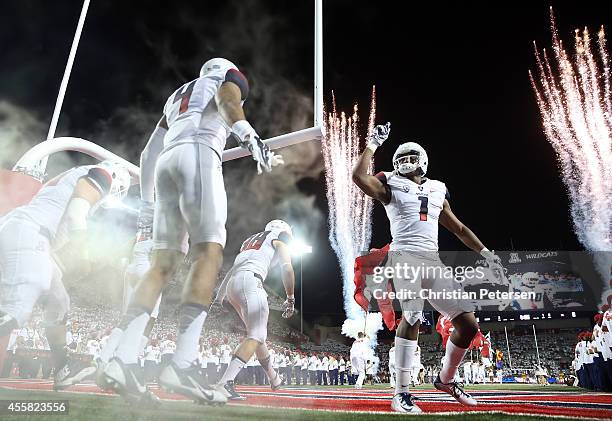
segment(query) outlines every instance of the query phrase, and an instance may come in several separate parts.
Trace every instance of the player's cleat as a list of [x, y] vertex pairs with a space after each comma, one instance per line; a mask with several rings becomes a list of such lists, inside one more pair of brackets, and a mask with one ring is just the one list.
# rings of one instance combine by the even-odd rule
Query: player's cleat
[[147, 388], [142, 378], [142, 370], [139, 364], [124, 364], [119, 358], [113, 358], [110, 362], [106, 364], [99, 378], [100, 383], [106, 386], [105, 388], [114, 390], [131, 403], [142, 404], [158, 403], [159, 399], [151, 392]]
[[442, 383], [438, 375], [433, 384], [435, 388], [448, 394], [452, 396], [460, 403], [466, 406], [477, 406], [477, 401], [473, 397], [465, 392], [463, 388], [463, 384], [456, 382]]
[[415, 397], [409, 393], [404, 392], [402, 393], [395, 394], [392, 400], [391, 407], [393, 411], [403, 413], [410, 413], [415, 414], [420, 413], [423, 411], [414, 403]]
[[276, 376], [274, 380], [270, 380], [270, 385], [272, 390], [274, 391], [280, 389], [283, 381], [278, 373], [276, 373]]
[[83, 363], [78, 361], [69, 359], [64, 366], [55, 373], [53, 388], [55, 390], [63, 390], [88, 378], [95, 374], [96, 368], [90, 365], [83, 366]]
[[238, 393], [235, 389], [234, 385], [234, 381], [229, 381], [224, 384], [218, 384], [214, 386], [215, 390], [221, 393], [229, 400], [246, 400], [246, 398]]
[[224, 404], [228, 401], [226, 395], [210, 387], [206, 383], [205, 378], [200, 366], [197, 363], [185, 369], [180, 369], [173, 361], [162, 370], [159, 376], [159, 384], [166, 390], [171, 393], [175, 392], [196, 400], [198, 403], [209, 404]]

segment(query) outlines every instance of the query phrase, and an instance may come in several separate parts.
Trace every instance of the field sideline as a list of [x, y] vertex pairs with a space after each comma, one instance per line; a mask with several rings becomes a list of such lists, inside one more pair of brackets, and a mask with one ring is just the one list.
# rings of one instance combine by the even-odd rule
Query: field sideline
[[[151, 408], [131, 406], [117, 396], [104, 393], [92, 384], [77, 385], [65, 392], [53, 392], [49, 381], [12, 379], [0, 381], [0, 400], [41, 400], [62, 399], [70, 401], [70, 412], [68, 416], [48, 415], [33, 415], [5, 416], [0, 419], [31, 420], [173, 420], [265, 420], [276, 419], [358, 420], [375, 420], [402, 415], [389, 412], [390, 389], [383, 386], [368, 386], [360, 391], [347, 387], [290, 387], [273, 392], [267, 387], [249, 386], [239, 387], [240, 392], [248, 397], [247, 401], [229, 404], [224, 407], [200, 406], [175, 395], [168, 395], [154, 386], [153, 391], [163, 399], [159, 407]], [[505, 385], [477, 385], [468, 387], [482, 404], [468, 412], [449, 397], [432, 389], [431, 385], [424, 385], [413, 389], [425, 414], [419, 416], [423, 419], [432, 420], [452, 419], [456, 420], [497, 421], [528, 417], [535, 421], [553, 418], [578, 419], [612, 419], [612, 395], [599, 393], [587, 393], [581, 389], [557, 385], [546, 386], [509, 384]]]

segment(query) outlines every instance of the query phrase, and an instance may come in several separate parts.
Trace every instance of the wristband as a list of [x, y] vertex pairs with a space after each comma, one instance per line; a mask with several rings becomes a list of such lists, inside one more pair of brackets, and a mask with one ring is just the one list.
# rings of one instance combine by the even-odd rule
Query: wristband
[[240, 142], [244, 142], [247, 136], [248, 136], [255, 131], [247, 120], [239, 120], [233, 124], [231, 128], [231, 132], [239, 138]]
[[375, 152], [378, 147], [379, 146], [374, 143], [368, 143], [368, 146], [367, 144], [366, 148], [371, 150], [373, 154]]

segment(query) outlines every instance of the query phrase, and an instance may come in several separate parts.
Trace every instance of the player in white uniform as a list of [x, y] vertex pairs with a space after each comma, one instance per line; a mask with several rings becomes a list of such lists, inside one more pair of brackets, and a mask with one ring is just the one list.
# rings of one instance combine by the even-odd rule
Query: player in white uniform
[[[375, 150], [389, 137], [390, 123], [375, 128], [368, 141], [368, 145], [353, 170], [353, 181], [367, 195], [379, 201], [384, 205], [390, 224], [392, 238], [389, 259], [393, 260], [400, 253], [405, 262], [413, 266], [444, 267], [438, 256], [438, 223], [453, 233], [467, 246], [485, 257], [490, 267], [502, 270], [499, 258], [486, 248], [471, 230], [459, 221], [450, 208], [448, 192], [444, 183], [425, 178], [428, 164], [427, 154], [421, 146], [412, 142], [401, 144], [397, 149], [393, 158], [394, 171], [373, 176], [368, 173]], [[430, 300], [431, 305], [445, 316], [450, 318], [455, 329], [447, 343], [445, 363], [434, 383], [436, 388], [449, 394], [465, 405], [475, 405], [476, 401], [464, 392], [460, 384], [454, 381], [454, 377], [471, 341], [478, 331], [478, 325], [469, 304], [460, 299]], [[403, 312], [403, 318], [397, 329], [395, 338], [397, 382], [391, 408], [399, 412], [421, 412], [409, 393], [410, 369], [418, 338], [419, 325], [422, 319], [422, 299], [410, 300], [400, 300]], [[417, 279], [401, 281], [394, 278], [395, 289], [411, 289], [417, 286], [434, 291], [455, 290], [460, 286], [452, 279], [428, 275]]]
[[511, 302], [511, 307], [516, 310], [530, 310], [545, 309], [545, 298], [552, 304], [554, 301], [554, 291], [551, 287], [551, 283], [542, 283], [539, 275], [534, 272], [526, 272], [520, 278], [514, 277], [513, 279], [514, 285], [512, 285], [515, 292], [527, 292], [536, 294], [534, 298], [516, 299]]
[[355, 385], [354, 387], [357, 389], [361, 389], [363, 387], [363, 383], [365, 379], [366, 361], [365, 355], [366, 353], [365, 347], [367, 347], [367, 336], [363, 332], [359, 332], [357, 339], [355, 339], [350, 350], [350, 360], [352, 369], [356, 376]]
[[[178, 318], [177, 348], [171, 363], [162, 370], [159, 379], [162, 386], [203, 403], [225, 403], [226, 399], [205, 384], [202, 370], [197, 363], [199, 338], [211, 301], [222, 259], [226, 238], [226, 197], [221, 166], [223, 149], [229, 136], [234, 137], [240, 145], [250, 151], [260, 172], [283, 163], [282, 158], [269, 150], [245, 118], [242, 106], [248, 95], [248, 82], [233, 63], [219, 57], [204, 63], [198, 78], [179, 87], [168, 99], [164, 107], [163, 114], [141, 156], [147, 175], [154, 169], [155, 196], [153, 237], [155, 250], [151, 268], [137, 290], [122, 323], [124, 330], [113, 360], [105, 367], [105, 375], [117, 385], [113, 388], [125, 396], [141, 395], [145, 389], [128, 371], [136, 368], [139, 341], [148, 323], [151, 313], [162, 290], [171, 278], [187, 251], [187, 234], [190, 239], [192, 266], [184, 286]], [[146, 176], [143, 187], [152, 200], [151, 178]]]
[[288, 246], [292, 233], [291, 227], [283, 220], [273, 220], [266, 225], [264, 231], [254, 234], [244, 241], [231, 269], [226, 276], [220, 288], [216, 302], [221, 303], [226, 297], [240, 316], [246, 326], [247, 336], [236, 349], [230, 363], [216, 386], [217, 390], [225, 394], [228, 399], [244, 399], [234, 390], [234, 380], [254, 352], [268, 377], [271, 388], [275, 390], [279, 388], [282, 381], [277, 371], [273, 368], [266, 342], [269, 310], [266, 292], [262, 286], [271, 267], [279, 266], [287, 298], [283, 305], [282, 318], [290, 318], [294, 312], [294, 273]]
[[67, 387], [77, 375], [78, 364], [68, 359], [66, 348], [66, 315], [69, 309], [70, 300], [62, 281], [63, 276], [81, 277], [87, 274], [89, 267], [87, 240], [87, 222], [89, 217], [107, 196], [112, 196], [121, 199], [127, 194], [131, 180], [127, 169], [118, 164], [108, 161], [104, 161], [96, 165], [80, 166], [67, 171], [48, 181], [29, 203], [13, 210], [0, 219], [0, 266], [2, 270], [0, 285], [0, 337], [10, 334], [13, 329], [26, 323], [39, 299], [44, 308], [45, 333], [52, 353], [52, 363], [55, 368], [54, 387], [60, 389]]

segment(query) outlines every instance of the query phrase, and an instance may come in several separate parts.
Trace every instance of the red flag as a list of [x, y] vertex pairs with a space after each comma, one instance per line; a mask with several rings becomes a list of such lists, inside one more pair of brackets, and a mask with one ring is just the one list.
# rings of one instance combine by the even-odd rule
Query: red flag
[[471, 349], [478, 349], [482, 348], [484, 343], [486, 339], [480, 330], [478, 330], [477, 334], [476, 334], [471, 343], [469, 347]]
[[451, 319], [448, 318], [442, 315], [441, 314], [438, 318], [436, 326], [436, 331], [441, 335], [442, 339], [443, 347], [445, 348], [448, 340], [451, 334], [453, 327]]
[[[364, 293], [366, 285], [366, 276], [374, 274], [374, 268], [380, 265], [385, 259], [389, 249], [389, 243], [380, 249], [373, 249], [369, 254], [355, 258], [355, 262], [354, 271], [355, 275], [354, 279], [355, 287], [354, 300], [366, 311], [368, 311], [370, 302]], [[386, 326], [392, 331], [396, 328], [396, 319], [392, 301], [387, 298], [382, 299], [377, 299], [378, 306]], [[387, 292], [392, 291], [392, 285], [390, 281], [387, 285]]]

